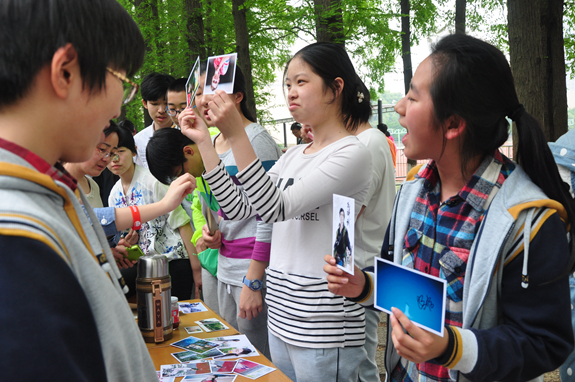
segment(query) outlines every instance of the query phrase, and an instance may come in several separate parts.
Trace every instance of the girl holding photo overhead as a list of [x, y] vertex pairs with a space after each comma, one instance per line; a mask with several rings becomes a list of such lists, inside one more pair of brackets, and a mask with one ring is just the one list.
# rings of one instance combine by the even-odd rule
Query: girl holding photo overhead
[[[528, 381], [559, 367], [573, 349], [568, 278], [575, 262], [573, 244], [568, 244], [567, 233], [575, 238], [575, 206], [568, 189], [562, 182], [539, 124], [519, 103], [509, 65], [501, 51], [487, 43], [466, 35], [451, 35], [440, 40], [414, 74], [408, 94], [395, 105], [400, 124], [408, 130], [403, 142], [406, 156], [412, 159], [431, 159], [412, 180], [405, 182], [398, 193], [382, 252], [383, 256], [396, 263], [446, 280], [445, 333], [442, 338], [417, 326], [399, 309], [392, 307], [385, 360], [387, 375], [394, 381]], [[331, 292], [365, 304], [373, 303], [373, 283], [371, 274], [357, 269], [354, 275], [344, 274], [327, 255], [325, 269]], [[516, 123], [518, 135], [516, 163], [501, 154], [499, 148], [509, 137], [509, 125], [507, 117]]]
[[[262, 221], [255, 216], [239, 221], [235, 221], [227, 216], [227, 212], [222, 208], [218, 212], [220, 218], [219, 227], [212, 235], [206, 224], [202, 231], [202, 238], [207, 246], [219, 249], [217, 261], [217, 303], [220, 315], [235, 328], [242, 333], [265, 355], [269, 357], [268, 337], [266, 328], [267, 314], [264, 298], [266, 292], [264, 276], [270, 255], [272, 232], [272, 225]], [[235, 80], [233, 84], [233, 94], [226, 96], [238, 119], [231, 129], [223, 130], [211, 139], [209, 132], [205, 144], [210, 146], [210, 152], [215, 155], [215, 162], [221, 164], [231, 176], [235, 177], [239, 169], [232, 151], [228, 134], [233, 137], [239, 132], [247, 136], [248, 144], [266, 169], [272, 168], [282, 153], [271, 136], [256, 120], [249, 111], [245, 78], [240, 68], [236, 67]], [[219, 128], [220, 120], [211, 119], [211, 111], [214, 95], [205, 93], [205, 88], [202, 84], [197, 90], [195, 102], [197, 115], [201, 116], [209, 126]], [[201, 199], [206, 208], [209, 203], [211, 192], [207, 192]], [[205, 65], [200, 65], [200, 85], [205, 79]], [[211, 275], [206, 276], [211, 280]]]
[[371, 157], [369, 152], [348, 129], [355, 130], [362, 117], [357, 103], [369, 101], [369, 94], [359, 94], [359, 79], [345, 50], [336, 44], [316, 43], [303, 48], [288, 63], [284, 72], [289, 108], [295, 120], [313, 128], [314, 141], [308, 145], [301, 145], [290, 148], [267, 173], [255, 154], [243, 129], [237, 129], [243, 123], [231, 97], [219, 90], [209, 103], [208, 115], [228, 139], [239, 171], [235, 176], [244, 189], [239, 189], [225, 170], [212, 146], [207, 128], [191, 109], [186, 109], [180, 116], [182, 131], [198, 144], [207, 171], [204, 175], [227, 218], [234, 220], [246, 219], [257, 214], [263, 221], [273, 223], [270, 262], [266, 271], [268, 290], [266, 296], [270, 350], [273, 362], [293, 381], [357, 381], [359, 365], [367, 357], [363, 346], [365, 339], [365, 315], [362, 306], [330, 293], [323, 269], [323, 255], [333, 251], [332, 233], [333, 193], [356, 199], [355, 211], [360, 211], [369, 188], [371, 173]]

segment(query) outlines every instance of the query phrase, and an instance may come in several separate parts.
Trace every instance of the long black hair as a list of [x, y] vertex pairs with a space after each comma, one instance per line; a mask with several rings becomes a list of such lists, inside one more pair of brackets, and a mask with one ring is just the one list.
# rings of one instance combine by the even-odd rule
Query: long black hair
[[339, 45], [333, 43], [319, 42], [307, 46], [298, 51], [286, 64], [283, 77], [284, 85], [289, 65], [293, 59], [299, 58], [311, 67], [312, 71], [323, 79], [325, 87], [331, 89], [334, 96], [333, 103], [336, 99], [337, 85], [334, 80], [339, 77], [343, 80], [344, 84], [343, 90], [341, 94], [340, 109], [344, 124], [350, 132], [354, 132], [363, 121], [368, 121], [371, 114], [370, 99], [370, 93], [357, 75], [352, 63], [345, 49]]
[[565, 275], [575, 270], [575, 249], [574, 245], [575, 231], [575, 202], [561, 178], [539, 122], [524, 109], [518, 99], [511, 70], [503, 53], [490, 44], [470, 36], [457, 34], [445, 37], [432, 47], [431, 56], [435, 72], [430, 88], [430, 92], [434, 107], [434, 116], [437, 128], [445, 126], [444, 122], [451, 116], [462, 118], [466, 124], [460, 149], [462, 161], [462, 172], [465, 176], [466, 164], [472, 159], [492, 153], [506, 141], [509, 133], [508, 117], [516, 123], [518, 136], [516, 160], [534, 182], [550, 198], [562, 204], [568, 213], [568, 220], [565, 224], [570, 225], [571, 241], [570, 246], [571, 258]]

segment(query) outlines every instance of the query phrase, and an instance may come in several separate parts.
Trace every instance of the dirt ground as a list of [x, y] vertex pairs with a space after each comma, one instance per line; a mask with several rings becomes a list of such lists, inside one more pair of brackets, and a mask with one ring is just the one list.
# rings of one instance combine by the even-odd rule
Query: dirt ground
[[[380, 322], [378, 332], [379, 343], [376, 354], [376, 359], [380, 372], [380, 379], [382, 382], [385, 381], [384, 362], [384, 356], [386, 337], [386, 322], [385, 313], [381, 313], [380, 318]], [[544, 375], [544, 382], [560, 382], [559, 372], [558, 370], [548, 373]]]

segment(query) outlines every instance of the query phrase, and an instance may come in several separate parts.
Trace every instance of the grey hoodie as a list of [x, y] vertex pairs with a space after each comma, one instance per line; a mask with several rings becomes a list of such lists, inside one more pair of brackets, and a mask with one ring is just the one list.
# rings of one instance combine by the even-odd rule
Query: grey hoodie
[[[546, 286], [553, 291], [549, 294], [549, 301], [523, 301], [524, 297], [518, 293], [512, 296], [523, 310], [515, 309], [511, 313], [520, 316], [504, 317], [511, 312], [503, 310], [502, 303], [506, 297], [502, 292], [503, 276], [509, 277], [512, 272], [503, 272], [510, 265], [506, 262], [513, 254], [524, 253], [521, 263], [513, 262], [514, 266], [522, 268], [523, 278], [518, 275], [509, 281], [520, 290], [530, 288], [528, 280], [529, 274], [538, 271], [528, 268], [531, 230], [534, 236], [544, 222], [545, 213], [535, 214], [536, 211], [557, 211], [560, 215], [566, 213], [561, 205], [547, 197], [529, 178], [518, 165], [491, 201], [470, 252], [465, 278], [463, 296], [463, 327], [457, 330], [459, 346], [449, 366], [451, 379], [460, 381], [477, 380], [493, 380], [491, 376], [507, 371], [511, 374], [518, 373], [512, 380], [525, 380], [522, 373], [528, 370], [531, 374], [555, 369], [569, 353], [573, 345], [573, 335], [568, 314], [568, 291], [566, 278]], [[404, 240], [417, 194], [422, 186], [423, 179], [416, 179], [403, 184], [397, 195], [390, 225], [389, 237], [393, 239], [393, 261], [401, 264]], [[549, 261], [560, 259], [557, 265], [566, 264], [568, 253], [565, 229], [559, 222], [554, 237], [546, 237], [551, 254], [535, 253], [538, 257], [549, 256]], [[386, 350], [385, 364], [389, 375], [400, 360], [391, 340], [391, 329], [388, 325], [388, 346]], [[512, 331], [518, 328], [505, 320], [516, 321], [523, 323], [514, 344], [495, 332], [505, 325]], [[536, 318], [534, 326], [529, 327], [531, 316]], [[540, 285], [531, 285], [530, 293], [536, 288]], [[544, 355], [535, 357], [536, 350]], [[553, 306], [559, 311], [550, 311]], [[547, 279], [551, 279], [562, 270]]]
[[[32, 239], [49, 246], [64, 260], [79, 283], [91, 310], [97, 332], [99, 343], [84, 343], [85, 349], [101, 348], [108, 381], [158, 381], [153, 363], [123, 293], [123, 288], [120, 284], [121, 277], [118, 269], [113, 258], [101, 225], [91, 226], [75, 195], [66, 185], [40, 173], [22, 158], [4, 149], [0, 149], [0, 230], [10, 230], [13, 235], [3, 235], [8, 241], [10, 236]], [[46, 272], [45, 277], [65, 293], [68, 289], [78, 286], [63, 283]], [[69, 349], [54, 344], [53, 351], [56, 356], [74, 358]], [[72, 328], [75, 317], [60, 310], [55, 320], [69, 319]], [[98, 221], [91, 209], [87, 209], [93, 222]], [[48, 314], [48, 310], [29, 313], [41, 315]], [[69, 301], [71, 310], [78, 301]], [[35, 280], [29, 280], [30, 287], [34, 288]], [[87, 203], [83, 193], [79, 190], [85, 205]], [[35, 363], [22, 357], [30, 366]], [[11, 256], [25, 256], [25, 253], [18, 253]], [[9, 293], [16, 293], [19, 291], [3, 291]], [[25, 267], [34, 267], [33, 262]], [[76, 338], [75, 341], [83, 341], [83, 338]], [[46, 326], [45, 331], [54, 330]], [[5, 261], [0, 267], [8, 266]], [[38, 370], [41, 376], [45, 370]], [[15, 273], [23, 269], [14, 269]], [[86, 375], [86, 381], [91, 375]]]

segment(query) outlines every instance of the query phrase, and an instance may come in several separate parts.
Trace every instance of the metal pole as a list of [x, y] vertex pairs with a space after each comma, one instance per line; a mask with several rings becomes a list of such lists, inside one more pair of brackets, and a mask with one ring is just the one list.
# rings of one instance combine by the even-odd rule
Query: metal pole
[[284, 148], [287, 148], [287, 135], [286, 128], [286, 124], [284, 121], [283, 125], [284, 141]]
[[378, 125], [381, 125], [382, 123], [382, 113], [383, 115], [382, 108], [382, 100], [380, 99], [378, 99]]

